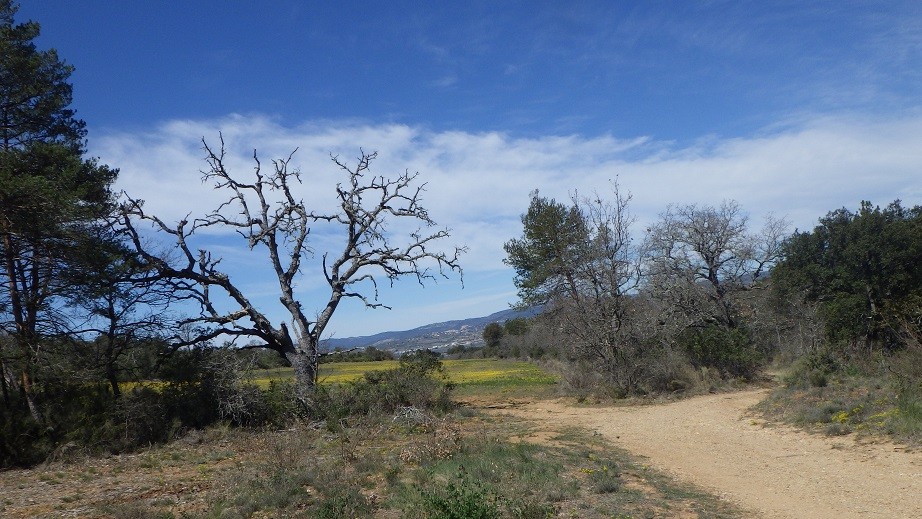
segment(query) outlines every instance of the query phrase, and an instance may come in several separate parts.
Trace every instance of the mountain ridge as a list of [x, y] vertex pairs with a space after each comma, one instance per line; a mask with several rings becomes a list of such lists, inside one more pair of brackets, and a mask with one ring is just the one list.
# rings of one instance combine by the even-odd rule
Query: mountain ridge
[[460, 345], [477, 347], [483, 344], [482, 334], [485, 327], [492, 322], [502, 323], [507, 320], [521, 317], [528, 318], [538, 314], [540, 309], [535, 308], [524, 310], [507, 309], [485, 316], [432, 323], [408, 330], [390, 331], [364, 336], [324, 339], [321, 343], [321, 348], [327, 351], [369, 347], [396, 352], [420, 349], [429, 349], [438, 350]]

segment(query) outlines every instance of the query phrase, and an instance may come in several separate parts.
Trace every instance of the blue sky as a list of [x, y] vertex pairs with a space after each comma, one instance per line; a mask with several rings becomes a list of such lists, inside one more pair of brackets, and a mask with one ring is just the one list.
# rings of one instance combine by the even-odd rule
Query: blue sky
[[[41, 48], [53, 47], [74, 67], [75, 107], [88, 124], [90, 153], [121, 171], [119, 187], [147, 201], [149, 209], [171, 220], [204, 209], [221, 199], [199, 183], [201, 137], [213, 142], [223, 131], [235, 166], [245, 173], [254, 147], [265, 158], [284, 156], [299, 146], [295, 161], [310, 180], [304, 200], [319, 207], [329, 202], [335, 178], [328, 154], [354, 157], [360, 148], [379, 151], [376, 172], [419, 171], [427, 184], [426, 203], [437, 222], [452, 229], [452, 244], [467, 244], [464, 290], [455, 278], [424, 289], [404, 282], [380, 295], [394, 310], [365, 311], [356, 303], [341, 308], [330, 331], [342, 337], [481, 315], [505, 308], [515, 299], [511, 271], [503, 265], [502, 243], [518, 234], [531, 189], [563, 200], [571, 191], [606, 193], [613, 178], [634, 195], [631, 208], [643, 226], [671, 203], [719, 203], [726, 198], [739, 201], [756, 227], [768, 212], [787, 217], [795, 227], [810, 228], [827, 210], [856, 207], [863, 198], [883, 205], [899, 197], [909, 205], [922, 202], [922, 2], [688, 2], [180, 2], [23, 0], [18, 20], [30, 18], [42, 23]], [[227, 236], [214, 235], [203, 239], [224, 253], [229, 270], [269, 307], [276, 305], [270, 279], [256, 274], [261, 258]], [[309, 271], [301, 285], [304, 306], [319, 308], [324, 301], [320, 280]], [[329, 242], [318, 232], [318, 250]]]

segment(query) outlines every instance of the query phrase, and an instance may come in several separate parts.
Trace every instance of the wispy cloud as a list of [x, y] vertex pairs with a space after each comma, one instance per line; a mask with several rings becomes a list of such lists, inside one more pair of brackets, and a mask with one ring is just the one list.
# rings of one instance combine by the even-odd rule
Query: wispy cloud
[[216, 146], [218, 131], [223, 131], [231, 170], [246, 176], [254, 166], [252, 150], [256, 149], [266, 168], [270, 158], [284, 157], [298, 147], [292, 162], [302, 170], [304, 182], [300, 195], [313, 207], [332, 209], [335, 182], [343, 179], [329, 159], [331, 153], [346, 159], [356, 156], [360, 148], [380, 151], [373, 172], [393, 176], [405, 170], [419, 171], [428, 188], [423, 198], [437, 221], [453, 230], [453, 235], [469, 245], [468, 269], [501, 269], [502, 243], [519, 232], [518, 216], [526, 209], [530, 190], [538, 189], [549, 197], [565, 198], [572, 192], [606, 191], [614, 178], [634, 195], [634, 209], [641, 221], [652, 219], [669, 203], [718, 203], [724, 199], [736, 199], [755, 216], [770, 212], [789, 215], [796, 225], [806, 228], [827, 211], [842, 206], [855, 207], [862, 198], [884, 203], [899, 197], [911, 203], [922, 202], [922, 184], [918, 180], [922, 164], [922, 114], [888, 121], [850, 117], [819, 117], [769, 129], [757, 136], [727, 139], [707, 138], [681, 149], [643, 137], [632, 138], [565, 136], [514, 138], [501, 133], [434, 132], [402, 125], [365, 125], [345, 123], [306, 123], [297, 127], [283, 127], [267, 117], [234, 115], [216, 121], [168, 121], [150, 133], [108, 135], [93, 141], [93, 153], [122, 171], [118, 186], [145, 200], [150, 211], [172, 220], [216, 206], [225, 196], [202, 184], [199, 171], [204, 167], [201, 136]]
[[[768, 213], [786, 217], [798, 228], [809, 229], [828, 211], [841, 207], [856, 208], [862, 199], [883, 205], [899, 197], [910, 205], [922, 203], [922, 146], [922, 113], [895, 119], [878, 119], [853, 116], [801, 116], [769, 128], [756, 135], [733, 138], [703, 137], [687, 147], [640, 137], [557, 135], [520, 139], [501, 133], [436, 132], [404, 125], [378, 125], [355, 122], [308, 122], [294, 127], [282, 126], [270, 117], [235, 115], [208, 121], [169, 121], [145, 133], [113, 133], [93, 140], [91, 152], [121, 171], [117, 186], [147, 201], [147, 210], [168, 220], [204, 214], [227, 198], [199, 181], [204, 165], [200, 137], [217, 146], [219, 129], [224, 134], [229, 170], [243, 176], [252, 172], [254, 148], [266, 167], [272, 157], [286, 157], [297, 147], [292, 163], [301, 169], [304, 183], [298, 193], [312, 209], [334, 210], [336, 183], [344, 178], [330, 160], [331, 153], [349, 161], [360, 149], [380, 151], [372, 172], [390, 177], [407, 170], [420, 173], [419, 180], [427, 185], [422, 201], [438, 224], [452, 229], [446, 248], [465, 243], [470, 249], [463, 262], [473, 293], [457, 293], [457, 282], [411, 296], [383, 288], [383, 299], [396, 310], [382, 314], [365, 312], [356, 304], [337, 318], [339, 336], [397, 327], [411, 327], [435, 320], [495, 311], [511, 303], [512, 273], [503, 263], [503, 243], [521, 233], [520, 215], [526, 210], [531, 190], [562, 200], [574, 192], [606, 194], [614, 178], [633, 195], [631, 210], [638, 218], [637, 234], [671, 203], [717, 204], [726, 199], [737, 200], [757, 224]], [[206, 236], [203, 241], [242, 266], [247, 275], [260, 264], [260, 254], [242, 250], [242, 242], [221, 242], [220, 236]], [[318, 229], [312, 234], [317, 258], [340, 243], [335, 229]], [[318, 269], [307, 265], [301, 287], [305, 290], [323, 289]], [[247, 281], [273, 302], [271, 275]]]
[[432, 85], [441, 88], [447, 88], [452, 86], [456, 84], [458, 80], [457, 76], [452, 74], [453, 75], [447, 75], [437, 79], [432, 82]]

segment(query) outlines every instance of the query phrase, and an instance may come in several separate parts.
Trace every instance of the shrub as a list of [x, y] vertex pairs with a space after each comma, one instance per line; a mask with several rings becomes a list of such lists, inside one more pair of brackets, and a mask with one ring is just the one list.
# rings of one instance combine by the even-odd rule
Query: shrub
[[367, 415], [377, 412], [392, 413], [402, 407], [411, 407], [442, 412], [448, 411], [452, 405], [450, 398], [451, 384], [444, 380], [442, 365], [437, 356], [430, 352], [422, 351], [402, 356], [398, 367], [390, 370], [382, 370], [366, 372], [362, 379], [336, 387], [329, 388], [322, 386], [316, 388], [311, 414], [315, 418], [330, 420], [336, 420], [355, 415]]
[[922, 439], [922, 392], [902, 392], [897, 399], [897, 410], [891, 424], [894, 433], [901, 437], [908, 439], [917, 443]]
[[356, 517], [370, 513], [371, 508], [363, 495], [356, 488], [338, 488], [329, 495], [324, 496], [318, 505], [316, 510], [312, 516], [317, 519], [338, 519], [346, 517]]
[[14, 401], [8, 406], [0, 407], [0, 466], [29, 465], [75, 453], [123, 452], [173, 440], [185, 431], [206, 427], [220, 421], [242, 426], [285, 425], [299, 414], [290, 384], [272, 383], [267, 391], [245, 382], [239, 356], [232, 351], [201, 348], [181, 353], [181, 359], [170, 359], [164, 371], [165, 380], [149, 384], [137, 384], [129, 389], [123, 389], [121, 397], [115, 398], [107, 385], [80, 383], [46, 385], [35, 394], [37, 404], [43, 411], [45, 421], [39, 425], [31, 416], [24, 402]]
[[498, 519], [501, 515], [496, 496], [485, 489], [479, 482], [471, 481], [462, 469], [457, 476], [455, 481], [450, 481], [445, 488], [421, 491], [422, 500], [421, 507], [424, 516], [430, 519]]
[[743, 328], [731, 328], [715, 325], [709, 325], [702, 328], [691, 329], [682, 334], [679, 339], [693, 364], [699, 367], [711, 367], [720, 370], [724, 375], [749, 379], [756, 375], [761, 364], [761, 359], [758, 352], [754, 347], [750, 336], [747, 330]]
[[369, 346], [364, 349], [357, 351], [342, 351], [336, 350], [323, 355], [320, 359], [320, 363], [347, 362], [368, 362], [390, 360], [394, 360], [394, 354], [389, 351], [378, 349], [372, 346]]

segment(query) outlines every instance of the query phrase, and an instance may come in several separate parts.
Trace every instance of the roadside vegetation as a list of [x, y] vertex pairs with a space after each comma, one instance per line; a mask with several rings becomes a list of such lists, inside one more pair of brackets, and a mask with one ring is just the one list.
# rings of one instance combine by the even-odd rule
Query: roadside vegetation
[[[487, 357], [488, 358], [440, 359], [441, 369], [436, 374], [452, 386], [454, 396], [459, 397], [482, 394], [500, 394], [520, 393], [532, 396], [544, 386], [553, 393], [559, 380], [537, 364], [524, 359]], [[366, 373], [371, 372], [393, 369], [401, 365], [399, 360], [344, 362], [322, 363], [319, 376], [321, 384], [328, 385], [350, 383], [363, 379]], [[256, 370], [249, 373], [246, 379], [264, 388], [268, 387], [273, 383], [290, 381], [293, 376], [291, 368], [280, 367], [271, 369]]]
[[[556, 517], [651, 517], [677, 515], [703, 517], [740, 517], [740, 511], [694, 488], [677, 484], [599, 438], [577, 429], [551, 430], [541, 425], [455, 406], [441, 398], [447, 387], [438, 375], [440, 366], [429, 358], [417, 356], [390, 370], [371, 372], [352, 382], [325, 387], [310, 420], [297, 421], [283, 428], [239, 428], [229, 424], [188, 430], [172, 443], [114, 457], [86, 457], [71, 452], [34, 470], [7, 470], [0, 485], [0, 513], [9, 518], [54, 517], [77, 513], [82, 517], [157, 518], [305, 517], [534, 518]], [[546, 381], [519, 379], [515, 386], [540, 393]], [[490, 383], [487, 374], [477, 380]]]
[[[332, 161], [345, 180], [337, 187], [338, 212], [317, 214], [291, 194], [301, 176], [282, 159], [250, 181], [232, 176], [223, 163], [224, 145], [208, 147], [205, 178], [226, 194], [225, 203], [195, 220], [168, 223], [144, 212], [142, 201], [112, 192], [118, 171], [85, 156], [86, 128], [71, 108], [70, 67], [53, 52], [37, 50], [38, 23], [15, 23], [16, 4], [0, 0], [0, 49], [2, 53], [0, 176], [0, 467], [3, 471], [0, 515], [17, 518], [71, 514], [89, 517], [517, 517], [733, 517], [738, 513], [706, 495], [676, 486], [595, 437], [478, 414], [477, 406], [509, 406], [517, 399], [563, 395], [596, 401], [720, 391], [764, 380], [767, 366], [784, 372], [783, 385], [762, 407], [766, 416], [833, 434], [882, 433], [915, 445], [922, 440], [922, 208], [863, 203], [856, 213], [842, 208], [822, 217], [814, 231], [790, 233], [785, 219], [770, 217], [754, 226], [738, 203], [669, 205], [641, 234], [635, 234], [629, 196], [614, 182], [609, 195], [574, 196], [563, 202], [533, 192], [518, 235], [505, 243], [506, 262], [514, 271], [521, 308], [541, 308], [540, 316], [487, 325], [482, 347], [452, 346], [445, 358], [434, 352], [321, 351], [320, 340], [335, 309], [346, 299], [377, 309], [377, 284], [407, 276], [418, 282], [459, 272], [463, 247], [437, 248], [447, 236], [420, 205], [415, 173], [390, 179], [368, 172], [376, 154], [363, 152], [355, 165]], [[202, 229], [241, 235], [279, 280], [279, 300], [290, 319], [274, 324], [219, 267], [221, 258], [193, 245]], [[323, 301], [301, 302], [296, 290], [310, 254], [316, 254], [330, 293]], [[384, 224], [399, 217], [432, 233], [400, 236]], [[343, 237], [340, 251], [315, 251], [309, 236]], [[89, 485], [98, 479], [115, 490]]]
[[[792, 361], [783, 380], [785, 387], [762, 406], [769, 417], [823, 430], [832, 435], [852, 432], [889, 434], [896, 440], [917, 445], [922, 441], [922, 260], [922, 207], [905, 208], [898, 200], [881, 209], [865, 201], [857, 212], [841, 209], [827, 214], [812, 231], [797, 233], [786, 241], [785, 261], [774, 271], [774, 289], [784, 316], [793, 325], [808, 331], [805, 347], [791, 355]], [[784, 303], [791, 300], [798, 302], [798, 308]]]

